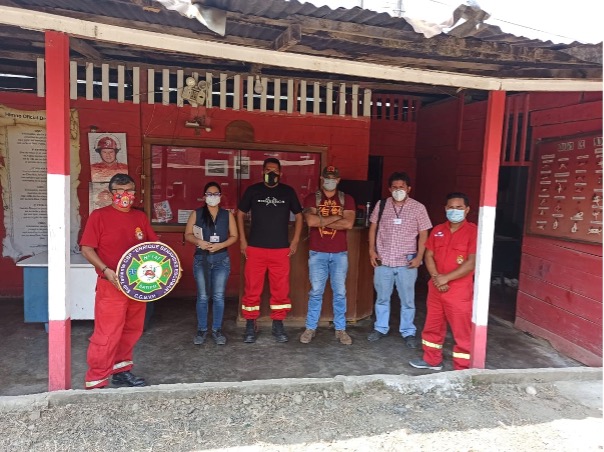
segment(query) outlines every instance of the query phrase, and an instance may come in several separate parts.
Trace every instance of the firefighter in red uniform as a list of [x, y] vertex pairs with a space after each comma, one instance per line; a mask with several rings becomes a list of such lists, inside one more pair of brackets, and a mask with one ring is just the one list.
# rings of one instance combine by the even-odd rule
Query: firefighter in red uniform
[[432, 277], [429, 283], [427, 303], [427, 316], [422, 334], [423, 358], [412, 359], [409, 363], [413, 367], [423, 369], [441, 370], [443, 366], [442, 351], [448, 323], [451, 329], [455, 343], [453, 350], [453, 366], [455, 370], [469, 369], [471, 337], [471, 322], [473, 298], [473, 276], [475, 265], [477, 234], [477, 226], [465, 220], [470, 209], [468, 197], [463, 193], [455, 192], [448, 195], [445, 209], [448, 221], [433, 228], [426, 243], [425, 264]]
[[118, 262], [126, 251], [139, 243], [159, 240], [153, 230], [146, 215], [141, 211], [131, 208], [135, 198], [135, 182], [129, 175], [120, 173], [113, 176], [109, 183], [109, 190], [112, 195], [112, 205], [94, 210], [89, 217], [80, 242], [82, 255], [95, 267], [98, 275], [96, 288], [94, 332], [91, 337], [87, 356], [88, 370], [85, 377], [85, 389], [101, 388], [108, 385], [110, 375], [113, 384], [120, 386], [145, 386], [145, 380], [131, 373], [133, 348], [143, 332], [146, 304], [126, 297], [118, 287], [118, 279], [116, 273]]

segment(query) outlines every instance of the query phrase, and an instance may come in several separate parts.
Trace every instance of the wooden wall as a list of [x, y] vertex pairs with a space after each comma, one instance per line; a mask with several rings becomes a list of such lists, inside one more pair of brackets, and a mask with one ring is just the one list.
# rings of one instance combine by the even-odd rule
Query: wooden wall
[[465, 103], [463, 98], [452, 98], [446, 101], [422, 108], [418, 125], [417, 148], [417, 177], [415, 197], [425, 205], [434, 224], [442, 223], [445, 219], [444, 208], [446, 195], [453, 191], [462, 191], [469, 195], [472, 208], [469, 216], [470, 221], [477, 222], [482, 160], [482, 151], [487, 102]]
[[[515, 324], [518, 328], [548, 340], [561, 352], [587, 365], [602, 366], [602, 247], [524, 235], [521, 259], [521, 271]], [[443, 200], [447, 193], [454, 190], [464, 191], [469, 195], [472, 205], [470, 220], [477, 221], [486, 108], [486, 102], [466, 103], [461, 99], [454, 99], [423, 107], [420, 113], [417, 132], [417, 169], [415, 197], [426, 206], [434, 224], [444, 221]], [[532, 144], [537, 138], [557, 137], [602, 129], [602, 93], [530, 93], [530, 100]]]
[[405, 172], [411, 177], [411, 186], [415, 188], [416, 182], [417, 169], [416, 158], [416, 138], [417, 122], [400, 122], [381, 120], [372, 120], [371, 126], [369, 155], [383, 156], [383, 180], [381, 197], [385, 197], [389, 196], [387, 184], [387, 180], [391, 173], [396, 171]]
[[[515, 326], [522, 330], [548, 340], [555, 348], [570, 357], [590, 366], [602, 366], [602, 245], [593, 245], [525, 235], [523, 241]], [[602, 101], [601, 93], [584, 94], [580, 93], [562, 93], [557, 94], [531, 94], [530, 103], [533, 143], [540, 138], [570, 136], [584, 132], [602, 130]]]
[[[324, 146], [328, 148], [327, 162], [338, 166], [345, 177], [352, 179], [364, 179], [367, 173], [369, 146], [369, 119], [334, 116], [252, 112], [213, 108], [207, 110], [212, 122], [212, 131], [196, 135], [194, 129], [184, 127], [184, 121], [198, 114], [188, 106], [178, 108], [174, 105], [119, 103], [115, 101], [88, 100], [78, 99], [70, 105], [79, 111], [81, 137], [80, 158], [82, 164], [78, 194], [83, 227], [88, 216], [88, 185], [90, 178], [87, 135], [91, 125], [96, 125], [100, 131], [125, 132], [127, 137], [129, 172], [139, 184], [142, 171], [142, 143], [145, 138], [193, 139], [201, 143], [205, 140], [220, 141], [225, 139], [225, 128], [232, 120], [245, 120], [254, 127], [256, 143], [266, 143], [292, 145]], [[174, 295], [194, 295], [195, 291], [190, 269], [194, 250], [191, 245], [182, 243], [182, 233], [161, 233], [161, 239], [174, 248], [180, 256], [185, 273]], [[11, 258], [0, 258], [0, 297], [18, 297], [23, 295], [22, 269], [17, 267]], [[45, 109], [44, 99], [34, 95], [22, 94], [0, 93], [0, 104], [23, 110]], [[232, 272], [228, 287], [229, 295], [236, 295], [238, 291], [240, 253], [236, 244], [231, 248]], [[0, 241], [5, 237], [3, 210], [0, 208]]]

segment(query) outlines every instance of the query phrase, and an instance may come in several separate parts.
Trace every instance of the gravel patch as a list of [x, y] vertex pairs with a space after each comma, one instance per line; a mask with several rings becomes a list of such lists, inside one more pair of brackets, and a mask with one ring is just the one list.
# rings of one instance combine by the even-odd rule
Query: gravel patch
[[269, 389], [256, 388], [252, 391], [231, 388], [206, 390], [160, 397], [151, 393], [111, 390], [117, 397], [80, 397], [73, 403], [50, 404], [46, 407], [33, 404], [29, 409], [0, 411], [0, 451], [195, 451], [199, 450], [268, 451], [508, 451], [596, 451], [604, 448], [602, 437], [602, 411], [565, 398], [552, 383], [467, 385], [457, 384], [419, 388], [402, 387], [377, 381], [362, 386], [340, 385], [309, 386], [307, 390]]

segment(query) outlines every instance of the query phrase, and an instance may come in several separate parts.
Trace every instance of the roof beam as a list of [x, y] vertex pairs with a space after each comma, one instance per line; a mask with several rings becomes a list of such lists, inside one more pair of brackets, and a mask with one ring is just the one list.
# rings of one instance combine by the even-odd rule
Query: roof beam
[[103, 55], [99, 52], [92, 46], [84, 41], [80, 39], [71, 37], [69, 44], [71, 49], [79, 53], [85, 57], [90, 59], [95, 60], [101, 61], [103, 59]]
[[602, 80], [503, 79], [494, 77], [485, 77], [454, 73], [394, 67], [385, 65], [323, 57], [281, 52], [171, 35], [110, 25], [24, 9], [0, 6], [0, 23], [24, 28], [42, 30], [54, 30], [83, 38], [165, 51], [242, 61], [265, 65], [347, 75], [362, 78], [372, 78], [386, 80], [487, 90], [502, 90], [527, 91], [602, 91]]
[[300, 25], [296, 24], [292, 24], [281, 33], [273, 42], [272, 46], [273, 50], [280, 51], [284, 51], [292, 47], [301, 41], [302, 34]]
[[[520, 47], [500, 42], [488, 42], [477, 39], [467, 39], [444, 35], [438, 35], [429, 39], [420, 34], [413, 31], [407, 31], [368, 25], [294, 15], [289, 18], [291, 23], [300, 24], [303, 33], [343, 40], [355, 43], [410, 51], [416, 54], [424, 53], [462, 58], [475, 56], [477, 52], [489, 59], [497, 58], [503, 61], [549, 61], [583, 63], [577, 59], [549, 49]], [[283, 20], [247, 15], [239, 13], [227, 12], [227, 20], [232, 20], [253, 26], [258, 24], [282, 28], [284, 24]]]

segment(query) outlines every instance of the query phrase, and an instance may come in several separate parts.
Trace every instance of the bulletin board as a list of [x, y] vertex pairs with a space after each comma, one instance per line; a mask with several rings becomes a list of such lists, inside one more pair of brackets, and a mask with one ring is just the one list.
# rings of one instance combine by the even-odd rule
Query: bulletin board
[[533, 171], [528, 206], [527, 233], [565, 240], [589, 243], [602, 243], [603, 206], [602, 173], [603, 167], [602, 142], [602, 131], [541, 141], [536, 144], [533, 162]]
[[191, 211], [203, 205], [203, 188], [210, 181], [218, 183], [221, 187], [222, 196], [220, 206], [234, 212], [243, 193], [249, 186], [262, 181], [263, 163], [266, 158], [272, 157], [280, 160], [283, 174], [279, 182], [292, 186], [302, 202], [307, 195], [317, 190], [321, 166], [321, 152], [310, 152], [255, 150], [155, 144], [151, 144], [149, 156], [150, 164], [149, 177], [151, 223], [155, 226], [185, 226]]

